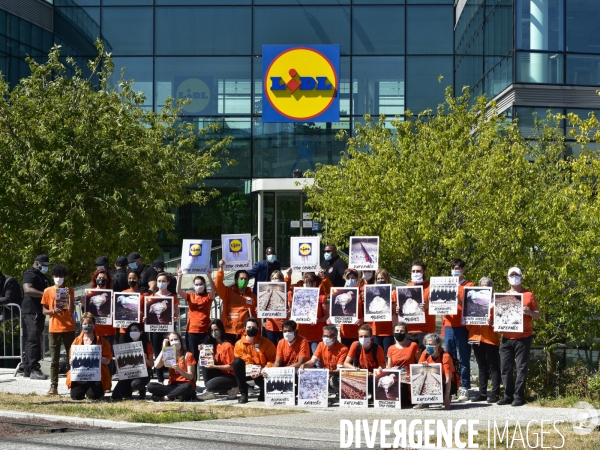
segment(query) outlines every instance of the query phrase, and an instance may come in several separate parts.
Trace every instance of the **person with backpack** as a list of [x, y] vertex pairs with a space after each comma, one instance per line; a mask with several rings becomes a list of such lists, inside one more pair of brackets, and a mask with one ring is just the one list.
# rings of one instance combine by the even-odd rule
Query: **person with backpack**
[[[445, 409], [449, 410], [451, 406], [451, 396], [456, 394], [460, 385], [460, 378], [456, 372], [454, 363], [451, 355], [443, 350], [442, 345], [442, 338], [436, 333], [430, 333], [425, 336], [423, 340], [425, 348], [419, 360], [419, 364], [425, 365], [437, 363], [441, 363], [442, 373], [442, 378], [443, 400]], [[413, 407], [415, 409], [429, 408], [429, 404], [418, 404]]]
[[[383, 347], [375, 342], [372, 335], [372, 330], [369, 325], [365, 324], [358, 329], [358, 342], [353, 342], [350, 347], [346, 358], [343, 364], [344, 368], [355, 369], [368, 369], [370, 377], [372, 377], [374, 372], [380, 372], [385, 365], [385, 361]], [[373, 397], [373, 385], [372, 378], [370, 378], [368, 383], [368, 390], [372, 400]]]

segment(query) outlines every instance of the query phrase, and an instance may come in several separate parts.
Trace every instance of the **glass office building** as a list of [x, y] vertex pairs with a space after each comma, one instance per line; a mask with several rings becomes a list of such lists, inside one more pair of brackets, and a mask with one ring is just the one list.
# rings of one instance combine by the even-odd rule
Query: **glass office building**
[[[262, 231], [262, 245], [276, 245], [280, 258], [285, 261], [290, 236], [314, 233], [299, 191], [275, 186], [267, 180], [289, 178], [295, 170], [313, 169], [316, 163], [336, 164], [345, 145], [334, 137], [339, 130], [352, 131], [352, 125], [366, 113], [393, 116], [409, 109], [416, 113], [442, 102], [445, 86], [471, 86], [474, 93], [497, 97], [502, 108], [517, 117], [550, 107], [570, 110], [575, 108], [600, 109], [588, 95], [599, 83], [600, 46], [594, 25], [600, 6], [595, 0], [140, 0], [54, 0], [52, 4], [39, 0], [8, 0], [0, 3], [0, 68], [12, 82], [28, 73], [21, 60], [25, 52], [43, 59], [51, 41], [63, 44], [65, 54], [75, 55], [80, 62], [93, 55], [93, 38], [101, 36], [114, 56], [115, 72], [126, 66], [126, 77], [135, 79], [137, 88], [146, 94], [145, 108], [160, 109], [167, 97], [196, 93], [208, 100], [186, 107], [183, 117], [201, 128], [214, 122], [222, 125], [218, 134], [206, 138], [233, 135], [229, 156], [238, 164], [224, 167], [205, 184], [222, 194], [203, 207], [192, 205], [180, 208], [176, 215], [176, 239], [172, 244], [164, 237], [160, 240], [166, 257], [179, 254], [179, 239], [197, 237], [218, 239], [221, 233]], [[340, 98], [341, 119], [336, 123], [262, 123], [262, 46], [266, 44], [339, 44], [341, 49]], [[577, 97], [587, 100], [575, 106]]]

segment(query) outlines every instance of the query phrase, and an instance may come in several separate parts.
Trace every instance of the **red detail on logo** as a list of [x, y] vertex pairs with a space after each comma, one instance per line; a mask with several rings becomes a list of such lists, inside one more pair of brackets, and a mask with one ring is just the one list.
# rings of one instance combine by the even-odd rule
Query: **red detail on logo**
[[290, 90], [292, 94], [296, 89], [300, 88], [301, 83], [297, 81], [293, 78], [297, 75], [297, 71], [294, 69], [289, 69], [289, 74], [292, 78], [286, 85]]

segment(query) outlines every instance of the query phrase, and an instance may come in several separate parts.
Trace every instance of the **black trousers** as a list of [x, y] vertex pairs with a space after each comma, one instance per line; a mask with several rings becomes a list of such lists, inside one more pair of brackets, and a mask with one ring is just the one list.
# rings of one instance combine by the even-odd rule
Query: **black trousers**
[[260, 376], [254, 379], [246, 375], [245, 369], [246, 365], [244, 361], [240, 358], [236, 358], [232, 363], [235, 378], [238, 386], [241, 393], [248, 393], [248, 387], [247, 380], [253, 380], [255, 384], [259, 386], [260, 390], [260, 396], [264, 398], [264, 378]]
[[234, 375], [224, 372], [218, 369], [209, 369], [206, 367], [201, 367], [201, 369], [206, 390], [212, 392], [220, 392], [225, 391], [238, 386], [238, 384]]
[[114, 400], [121, 400], [127, 398], [131, 398], [134, 391], [139, 391], [140, 393], [145, 395], [146, 387], [150, 380], [150, 377], [145, 377], [141, 378], [138, 378], [126, 380], [122, 380], [118, 381], [113, 391], [111, 398]]
[[198, 345], [204, 343], [204, 340], [209, 333], [186, 333], [186, 342], [188, 350], [194, 355], [194, 359], [198, 362], [199, 352]]
[[72, 382], [70, 392], [71, 398], [74, 400], [82, 400], [86, 397], [93, 400], [97, 400], [104, 397], [104, 389], [102, 385], [101, 381], [90, 381], [88, 382]]
[[479, 391], [480, 395], [487, 395], [487, 385], [491, 375], [492, 386], [490, 395], [498, 397], [499, 396], [501, 377], [499, 347], [491, 344], [480, 342], [479, 345], [473, 343], [472, 348], [474, 352], [479, 369]]
[[409, 341], [417, 343], [419, 350], [419, 356], [425, 349], [424, 338], [427, 334], [431, 334], [429, 333], [423, 332], [419, 332], [417, 333], [407, 333], [406, 337]]
[[[525, 400], [525, 388], [529, 362], [530, 356], [530, 351], [533, 335], [526, 338], [516, 339], [510, 339], [502, 338], [500, 349], [502, 379], [505, 389], [504, 397], [516, 400]], [[513, 375], [516, 368], [516, 384]]]
[[181, 396], [184, 399], [190, 399], [195, 398], [196, 395], [194, 386], [190, 383], [186, 382], [175, 382], [168, 385], [163, 385], [159, 383], [154, 382], [147, 384], [147, 390], [154, 396], [162, 397], [167, 396], [172, 401]]
[[28, 374], [34, 370], [39, 370], [40, 366], [39, 362], [42, 357], [42, 345], [41, 340], [43, 335], [45, 320], [45, 316], [40, 313], [27, 313], [22, 315], [23, 322], [25, 323], [25, 328], [26, 334], [25, 336], [23, 368], [25, 373]]
[[[153, 332], [148, 334], [150, 343], [152, 347], [155, 357], [156, 358], [162, 350], [163, 342], [165, 338], [165, 334], [161, 332]], [[163, 384], [164, 380], [164, 368], [155, 369], [155, 374], [158, 382]]]

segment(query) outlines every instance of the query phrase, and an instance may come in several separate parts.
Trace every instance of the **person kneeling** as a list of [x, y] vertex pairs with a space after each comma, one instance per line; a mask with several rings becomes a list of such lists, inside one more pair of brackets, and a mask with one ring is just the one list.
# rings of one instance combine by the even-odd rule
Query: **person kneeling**
[[369, 325], [363, 324], [358, 331], [358, 341], [351, 344], [348, 354], [344, 362], [344, 368], [355, 369], [367, 369], [369, 373], [368, 390], [371, 402], [373, 400], [373, 383], [372, 378], [374, 372], [380, 373], [382, 369], [382, 365], [385, 362], [383, 348], [375, 343], [372, 338], [372, 330]]
[[[443, 385], [442, 383], [443, 397], [443, 401], [445, 409], [450, 409], [451, 403], [450, 396], [456, 394], [459, 386], [460, 380], [456, 375], [455, 368], [451, 355], [443, 350], [441, 346], [441, 337], [435, 333], [425, 335], [424, 339], [425, 349], [422, 353], [418, 363], [425, 365], [436, 363], [441, 363], [442, 375]], [[419, 404], [414, 406], [414, 409], [428, 408], [429, 404]]]
[[[160, 383], [154, 382], [148, 384], [147, 389], [152, 395], [152, 401], [171, 401], [175, 400], [179, 397], [183, 400], [190, 400], [196, 398], [195, 389], [194, 377], [196, 362], [192, 353], [187, 351], [179, 333], [175, 332], [171, 332], [168, 339], [163, 340], [163, 347], [170, 346], [175, 347], [175, 354], [176, 364], [169, 368], [169, 384], [165, 386]], [[164, 365], [162, 350], [156, 359], [154, 367], [160, 370]]]

